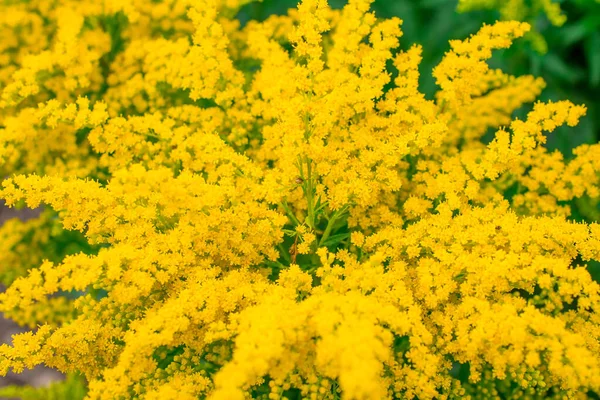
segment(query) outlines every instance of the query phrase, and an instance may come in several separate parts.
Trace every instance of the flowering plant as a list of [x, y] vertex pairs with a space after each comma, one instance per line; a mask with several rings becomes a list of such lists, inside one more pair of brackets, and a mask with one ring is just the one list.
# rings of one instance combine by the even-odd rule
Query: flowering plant
[[[485, 26], [469, 39], [454, 42], [433, 73], [440, 90], [429, 100], [418, 90], [420, 46], [400, 52], [401, 20], [375, 18], [368, 0], [352, 0], [341, 10], [331, 9], [325, 0], [304, 0], [286, 15], [240, 25], [234, 16], [247, 0], [6, 1], [0, 19], [0, 167], [5, 177], [0, 195], [9, 206], [45, 207], [39, 218], [25, 222], [14, 220], [2, 226], [1, 278], [9, 287], [0, 297], [0, 312], [35, 330], [15, 337], [12, 344], [0, 346], [0, 374], [44, 364], [86, 378], [88, 399], [399, 398], [573, 398], [600, 391], [600, 288], [584, 267], [587, 260], [600, 260], [600, 225], [570, 220], [570, 203], [575, 200], [593, 204], [599, 199], [600, 145], [580, 145], [569, 160], [544, 148], [545, 134], [564, 124], [575, 126], [587, 109], [566, 101], [535, 104], [525, 120], [511, 118], [513, 111], [537, 98], [545, 82], [531, 76], [513, 77], [487, 66], [493, 50], [507, 47], [530, 29], [526, 23], [507, 21]], [[481, 140], [488, 131], [496, 132], [488, 144]]]

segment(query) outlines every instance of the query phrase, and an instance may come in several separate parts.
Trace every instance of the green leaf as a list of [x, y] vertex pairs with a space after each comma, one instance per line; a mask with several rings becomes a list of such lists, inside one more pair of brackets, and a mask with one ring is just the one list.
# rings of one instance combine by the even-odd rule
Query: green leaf
[[560, 37], [561, 41], [564, 46], [570, 46], [577, 42], [581, 40], [586, 36], [588, 32], [586, 27], [582, 20], [577, 22], [577, 23], [570, 25], [564, 27], [561, 31]]
[[569, 83], [573, 84], [583, 79], [584, 74], [578, 67], [571, 65], [566, 64], [559, 56], [553, 53], [549, 53], [544, 57], [543, 61], [543, 65], [544, 69], [554, 75], [560, 79]]
[[350, 232], [345, 232], [347, 233], [342, 233], [333, 235], [326, 239], [321, 245], [326, 247], [335, 246], [337, 245], [344, 240], [350, 237]]
[[600, 32], [597, 31], [586, 40], [585, 44], [586, 56], [587, 56], [590, 69], [589, 76], [589, 81], [591, 86], [597, 86], [600, 82]]

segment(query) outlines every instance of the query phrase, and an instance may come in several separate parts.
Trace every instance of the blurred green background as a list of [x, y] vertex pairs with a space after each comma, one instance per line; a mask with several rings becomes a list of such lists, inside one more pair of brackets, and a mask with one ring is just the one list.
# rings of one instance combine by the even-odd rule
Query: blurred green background
[[[533, 18], [534, 29], [544, 37], [548, 45], [548, 50], [544, 55], [535, 50], [532, 41], [520, 39], [508, 50], [496, 52], [490, 63], [494, 67], [515, 75], [530, 74], [544, 78], [548, 84], [539, 100], [555, 100], [568, 99], [576, 103], [587, 104], [588, 114], [576, 128], [560, 128], [548, 137], [548, 148], [561, 150], [568, 158], [573, 147], [583, 143], [594, 143], [600, 141], [600, 48], [600, 3], [596, 0], [557, 0], [567, 17], [567, 22], [560, 27], [553, 26], [543, 12]], [[431, 74], [432, 69], [441, 59], [443, 53], [449, 49], [448, 41], [452, 39], [463, 39], [476, 32], [483, 23], [492, 23], [501, 18], [498, 10], [475, 11], [460, 13], [456, 11], [459, 0], [375, 0], [373, 8], [377, 16], [383, 18], [398, 16], [403, 20], [404, 35], [400, 43], [404, 50], [416, 43], [423, 45], [423, 61], [421, 65], [421, 89], [431, 99], [436, 87]], [[260, 2], [254, 2], [243, 8], [239, 15], [242, 22], [252, 19], [263, 20], [271, 14], [285, 14], [288, 9], [297, 6], [298, 0], [264, 0]], [[343, 0], [329, 0], [330, 6], [340, 8], [347, 2]], [[527, 111], [526, 107], [518, 112], [522, 117]]]

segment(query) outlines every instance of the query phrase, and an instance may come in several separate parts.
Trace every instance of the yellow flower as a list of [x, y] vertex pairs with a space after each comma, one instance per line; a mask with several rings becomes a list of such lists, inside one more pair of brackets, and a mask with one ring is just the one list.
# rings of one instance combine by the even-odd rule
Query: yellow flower
[[[529, 24], [509, 20], [486, 26], [465, 41], [456, 40], [432, 73], [440, 88], [432, 101], [419, 92], [420, 45], [400, 50], [401, 20], [379, 18], [370, 10], [371, 0], [351, 0], [340, 11], [323, 0], [304, 0], [286, 14], [241, 25], [235, 16], [248, 0], [96, 1], [32, 1], [0, 4], [0, 167], [3, 178], [0, 196], [9, 206], [45, 209], [30, 221], [10, 220], [0, 228], [0, 281], [8, 287], [0, 296], [0, 312], [35, 331], [15, 336], [11, 345], [0, 345], [0, 375], [44, 364], [60, 371], [84, 373], [88, 387], [87, 399], [229, 399], [297, 397], [319, 399], [533, 397], [578, 397], [600, 389], [600, 289], [583, 264], [600, 260], [600, 225], [592, 222], [600, 191], [600, 144], [581, 145], [570, 158], [545, 148], [546, 134], [563, 125], [575, 126], [587, 108], [566, 101], [535, 103], [524, 121], [511, 118], [514, 111], [537, 98], [545, 84], [540, 78], [511, 76], [486, 65], [494, 49], [503, 49], [530, 30]], [[587, 222], [575, 222], [570, 213], [572, 205], [588, 211]], [[481, 141], [488, 131], [496, 132], [488, 144]]]

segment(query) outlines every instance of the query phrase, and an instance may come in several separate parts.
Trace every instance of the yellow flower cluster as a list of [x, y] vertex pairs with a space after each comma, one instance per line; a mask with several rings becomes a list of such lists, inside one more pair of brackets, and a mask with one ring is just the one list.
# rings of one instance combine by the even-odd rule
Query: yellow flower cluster
[[0, 4], [0, 166], [3, 176], [0, 197], [10, 206], [44, 207], [40, 215], [30, 221], [11, 220], [0, 227], [0, 280], [9, 287], [0, 296], [0, 312], [33, 329], [0, 346], [0, 375], [41, 364], [86, 377], [88, 399], [323, 399], [580, 398], [600, 390], [600, 287], [589, 275], [585, 262], [600, 259], [600, 224], [572, 220], [570, 207], [578, 201], [593, 203], [600, 197], [600, 144], [583, 145], [567, 158], [544, 147], [547, 133], [562, 125], [575, 126], [587, 109], [566, 101], [534, 104], [525, 120], [513, 119], [513, 111], [534, 102], [545, 82], [530, 76], [514, 77], [487, 66], [493, 50], [506, 48], [530, 29], [524, 22], [504, 21], [485, 27], [465, 41], [456, 40], [432, 73], [440, 89], [432, 100], [419, 93], [420, 46], [400, 50], [401, 20], [381, 20], [369, 9], [373, 0], [351, 0], [341, 9], [331, 9], [326, 0], [304, 0], [287, 14], [241, 25], [235, 17], [248, 0], [96, 0], [33, 0]]
[[[458, 12], [467, 12], [475, 10], [488, 9], [498, 11], [502, 20], [507, 20], [526, 21], [533, 24], [539, 15], [543, 14], [552, 25], [557, 26], [561, 26], [565, 23], [567, 19], [560, 6], [560, 1], [548, 0], [458, 0]], [[530, 31], [527, 36], [534, 49], [541, 53], [546, 53], [548, 49], [548, 44], [542, 35], [536, 31]]]

